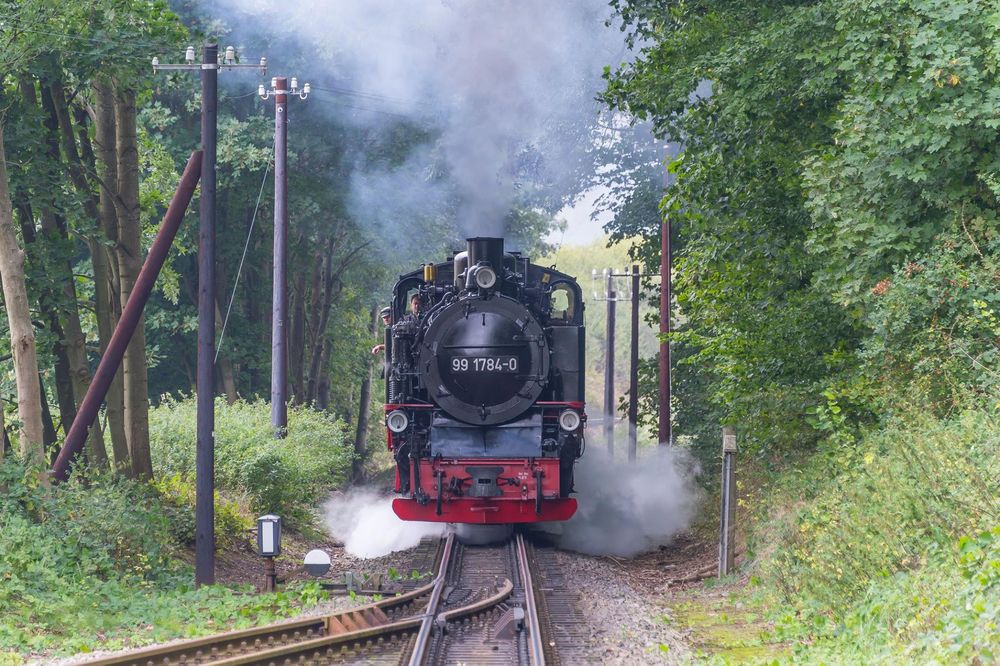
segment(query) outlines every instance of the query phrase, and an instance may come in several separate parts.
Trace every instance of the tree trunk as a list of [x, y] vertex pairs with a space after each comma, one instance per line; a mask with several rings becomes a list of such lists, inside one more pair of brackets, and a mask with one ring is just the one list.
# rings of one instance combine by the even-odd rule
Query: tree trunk
[[[306, 358], [312, 359], [312, 349], [321, 344], [321, 336], [319, 332], [321, 311], [321, 300], [323, 293], [323, 277], [327, 268], [326, 252], [322, 250], [315, 254], [313, 271], [310, 292], [309, 316], [303, 348], [303, 384], [307, 381], [305, 362]], [[303, 402], [309, 402], [309, 389], [304, 387]]]
[[[76, 408], [68, 352], [65, 339], [62, 311], [66, 309], [62, 290], [55, 287], [64, 285], [67, 271], [72, 280], [71, 268], [65, 258], [69, 252], [65, 238], [65, 220], [60, 217], [56, 209], [54, 186], [49, 186], [36, 195], [41, 199], [41, 227], [42, 243], [36, 243], [33, 215], [27, 192], [17, 192], [22, 212], [21, 222], [25, 245], [26, 258], [53, 278], [41, 283], [37, 296], [39, 309], [50, 333], [48, 337], [55, 360], [54, 364], [56, 396], [62, 424], [71, 422], [75, 418]], [[46, 132], [44, 136], [44, 156], [33, 165], [38, 175], [54, 184], [58, 182], [61, 167], [56, 123], [51, 96], [46, 87], [42, 85], [42, 99], [43, 121]], [[39, 108], [35, 81], [29, 74], [23, 74], [19, 79], [18, 85], [25, 107], [35, 111]], [[43, 435], [46, 448], [56, 441], [54, 428], [47, 428], [46, 414], [43, 410]], [[43, 396], [43, 407], [48, 407]]]
[[[292, 311], [288, 349], [289, 359], [289, 372], [294, 404], [303, 404], [305, 391], [304, 380], [305, 337], [306, 319], [305, 303], [306, 297], [306, 281], [304, 271], [299, 271], [295, 277], [293, 292], [294, 301]], [[314, 270], [314, 274], [318, 273], [318, 266]], [[314, 284], [318, 280], [314, 279]]]
[[[230, 360], [225, 353], [218, 353], [219, 362], [217, 364], [220, 373], [221, 381], [226, 398], [228, 404], [232, 405], [239, 399], [232, 360]], [[221, 333], [224, 320], [219, 304], [218, 299], [215, 300], [216, 315], [215, 317], [217, 333]]]
[[0, 275], [9, 325], [21, 430], [19, 440], [21, 455], [27, 462], [41, 466], [45, 463], [44, 455], [38, 367], [34, 333], [31, 320], [24, 274], [24, 253], [17, 240], [10, 197], [3, 139], [3, 122], [0, 116]]
[[5, 419], [5, 407], [3, 399], [0, 397], [0, 461], [2, 461], [5, 455], [7, 446], [7, 437]]
[[[269, 340], [262, 340], [263, 332], [270, 332], [270, 319], [266, 325], [262, 325], [261, 319], [261, 300], [258, 289], [248, 289], [245, 304], [245, 314], [246, 320], [250, 325], [252, 330], [258, 330], [258, 337], [257, 344], [263, 348], [269, 349]], [[250, 362], [246, 370], [247, 383], [245, 392], [249, 395], [254, 395], [258, 384], [259, 375], [258, 364]], [[250, 280], [253, 270], [253, 266], [247, 266], [247, 283], [253, 283], [257, 280]], [[268, 382], [270, 378], [268, 373]]]
[[[56, 395], [60, 416], [60, 424], [65, 432], [68, 428], [68, 424], [75, 418], [76, 410], [76, 403], [74, 397], [69, 358], [65, 343], [65, 333], [60, 321], [57, 306], [52, 300], [57, 294], [48, 293], [39, 298], [39, 306], [45, 315], [52, 338], [52, 352], [55, 358], [54, 366]], [[51, 236], [45, 220], [51, 217], [46, 213], [43, 217], [42, 229], [43, 233], [43, 242], [53, 243], [56, 239]], [[46, 446], [55, 441], [55, 435], [51, 439], [46, 436]]]
[[[118, 257], [121, 303], [126, 303], [142, 266], [141, 229], [138, 174], [139, 162], [137, 144], [135, 94], [133, 90], [123, 89], [115, 92], [115, 118], [117, 138], [118, 176], [117, 214], [118, 220]], [[142, 479], [152, 479], [152, 472], [148, 425], [148, 382], [145, 352], [144, 320], [140, 319], [126, 351], [124, 359], [124, 394], [127, 441], [135, 477]]]
[[[74, 419], [76, 406], [81, 404], [92, 380], [86, 349], [86, 337], [82, 328], [71, 264], [67, 261], [64, 266], [61, 261], [58, 269], [65, 270], [62, 280], [62, 293], [65, 303], [63, 322], [65, 346], [74, 401]], [[87, 218], [95, 225], [95, 229], [85, 229], [87, 238], [92, 237], [99, 220], [98, 208], [86, 178], [76, 145], [74, 133], [61, 80], [53, 80], [47, 90], [43, 86], [43, 100], [52, 120], [58, 128], [71, 179], [81, 201]], [[102, 469], [108, 468], [108, 459], [99, 422], [95, 422], [90, 428], [87, 443], [87, 455], [89, 463]], [[64, 224], [55, 228], [61, 240], [65, 238], [67, 231]], [[63, 414], [63, 432], [68, 432], [71, 422]], [[92, 253], [95, 247], [91, 244]]]
[[[316, 391], [315, 404], [316, 408], [322, 411], [328, 410], [330, 403], [330, 381], [329, 374], [321, 370], [321, 372]], [[329, 340], [322, 340], [322, 351], [320, 359], [320, 368], [326, 368], [328, 364], [331, 347]]]
[[49, 466], [53, 463], [58, 453], [54, 445], [57, 439], [57, 434], [53, 421], [42, 376], [39, 373], [39, 397], [42, 413], [43, 449], [51, 451], [52, 459]]
[[333, 289], [336, 279], [336, 275], [333, 269], [334, 239], [329, 239], [326, 254], [323, 260], [324, 267], [322, 285], [322, 299], [313, 299], [322, 303], [317, 307], [318, 315], [313, 315], [316, 321], [313, 333], [313, 343], [310, 356], [306, 401], [311, 404], [316, 400], [322, 367], [323, 343], [333, 299]]
[[[96, 168], [100, 185], [99, 204], [99, 217], [103, 240], [93, 255], [95, 287], [95, 308], [99, 334], [101, 355], [106, 351], [122, 308], [115, 247], [118, 239], [118, 221], [115, 203], [118, 195], [116, 131], [112, 88], [104, 82], [95, 82], [93, 86], [96, 103], [94, 111], [95, 124]], [[106, 416], [111, 437], [116, 469], [132, 477], [132, 465], [125, 424], [123, 371], [119, 366], [106, 395]]]
[[[360, 392], [357, 425], [354, 442], [355, 457], [352, 466], [352, 482], [357, 483], [362, 481], [364, 458], [367, 450], [369, 423], [371, 404], [372, 375], [373, 371], [371, 360], [372, 356], [366, 353], [365, 358], [366, 369], [363, 375]], [[372, 308], [372, 326], [373, 336], [378, 333], [379, 311], [378, 305]]]

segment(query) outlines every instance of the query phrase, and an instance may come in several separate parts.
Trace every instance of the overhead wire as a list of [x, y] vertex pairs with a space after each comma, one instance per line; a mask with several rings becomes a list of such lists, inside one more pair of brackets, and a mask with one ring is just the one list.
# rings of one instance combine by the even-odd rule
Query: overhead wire
[[262, 196], [272, 164], [273, 163], [269, 160], [266, 166], [260, 189], [258, 195], [246, 240], [236, 274], [233, 288], [230, 300], [227, 307], [213, 363], [217, 363], [223, 344], [225, 334], [239, 284], [242, 271], [248, 251], [249, 245], [251, 241]]
[[[313, 90], [321, 91], [350, 96], [369, 101], [430, 108], [429, 103], [356, 90], [342, 86], [330, 85], [332, 86], [313, 86]], [[35, 24], [27, 24], [17, 17], [5, 19], [22, 32], [63, 38], [73, 41], [105, 45], [109, 44], [109, 39], [86, 36], [39, 29], [35, 25], [42, 24], [41, 20]], [[90, 51], [62, 47], [59, 52], [81, 56], [99, 56], [105, 59], [121, 61], [136, 60], [135, 55], [94, 50]], [[176, 45], [162, 42], [128, 40], [129, 47], [141, 47], [160, 50], [169, 48]], [[342, 100], [335, 100], [340, 104], [359, 110], [401, 117], [410, 117], [405, 114], [388, 110], [348, 104]], [[249, 93], [242, 96], [233, 96], [229, 99], [238, 99], [256, 93]]]
[[344, 94], [374, 101], [387, 102], [411, 106], [419, 106], [430, 107], [431, 105], [425, 102], [414, 100], [361, 91], [341, 86], [331, 85], [322, 85], [323, 90], [340, 94]]
[[245, 94], [239, 95], [230, 95], [220, 96], [220, 101], [243, 99], [250, 96], [255, 96], [259, 94], [256, 90]]
[[[349, 108], [403, 118], [411, 118], [407, 114], [391, 111], [352, 104], [341, 99], [334, 97], [332, 101]], [[314, 85], [311, 90], [315, 91], [328, 92], [337, 94], [341, 91]]]
[[[59, 37], [71, 40], [87, 42], [103, 45], [107, 45], [111, 43], [113, 36], [105, 38], [89, 37], [77, 34], [71, 34], [39, 29], [34, 26], [46, 23], [41, 20], [34, 24], [25, 24], [20, 18], [14, 17], [5, 20], [10, 22], [10, 25], [21, 32], [54, 37]], [[175, 46], [165, 41], [141, 41], [130, 39], [126, 42], [129, 46], [153, 48], [159, 49]]]

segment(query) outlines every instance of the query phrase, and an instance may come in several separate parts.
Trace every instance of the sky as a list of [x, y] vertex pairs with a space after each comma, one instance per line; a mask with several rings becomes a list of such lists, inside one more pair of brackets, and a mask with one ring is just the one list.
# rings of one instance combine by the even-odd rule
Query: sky
[[597, 239], [608, 237], [602, 226], [612, 219], [612, 212], [604, 210], [594, 214], [597, 199], [608, 190], [601, 186], [595, 186], [586, 191], [573, 203], [562, 208], [556, 215], [556, 219], [566, 222], [566, 228], [562, 230], [554, 229], [548, 236], [546, 240], [559, 246], [567, 246], [588, 245]]

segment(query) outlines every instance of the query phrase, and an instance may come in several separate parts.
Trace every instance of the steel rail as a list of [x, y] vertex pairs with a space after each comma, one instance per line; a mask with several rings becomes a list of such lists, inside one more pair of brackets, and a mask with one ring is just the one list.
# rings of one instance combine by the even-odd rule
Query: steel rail
[[516, 537], [516, 548], [518, 564], [520, 571], [522, 589], [524, 594], [525, 614], [525, 627], [530, 663], [534, 666], [545, 666], [544, 648], [541, 629], [526, 544], [523, 535], [519, 533]]
[[[284, 643], [296, 643], [341, 635], [356, 634], [369, 628], [376, 629], [394, 624], [386, 614], [432, 593], [439, 586], [440, 574], [435, 580], [414, 590], [369, 604], [323, 616], [316, 616], [244, 629], [137, 650], [115, 656], [96, 659], [84, 662], [89, 666], [146, 666], [151, 663], [160, 664], [183, 663], [187, 665], [208, 664], [231, 658], [234, 652], [272, 648]], [[416, 619], [422, 619], [423, 615], [415, 615]]]
[[[332, 661], [336, 659], [340, 649], [351, 643], [370, 643], [374, 641], [380, 642], [392, 636], [411, 633], [423, 624], [425, 615], [412, 617], [385, 625], [359, 630], [352, 632], [300, 642], [229, 659], [212, 662], [212, 666], [247, 666], [263, 664], [316, 663], [326, 657]], [[507, 579], [499, 590], [488, 598], [448, 612], [448, 621], [475, 614], [502, 602], [510, 596], [514, 585]]]
[[435, 586], [427, 606], [427, 610], [422, 621], [409, 662], [410, 666], [421, 666], [423, 663], [441, 596], [447, 576], [452, 552], [455, 540], [455, 535], [452, 531], [447, 538], [442, 556], [438, 575], [434, 582]]
[[[436, 576], [430, 583], [405, 594], [329, 615], [307, 618], [175, 643], [88, 662], [92, 665], [109, 666], [171, 666], [175, 664], [210, 664], [214, 666], [237, 666], [277, 664], [332, 663], [374, 652], [384, 653], [388, 650], [400, 654], [400, 663], [421, 666], [432, 657], [431, 643], [436, 630], [463, 618], [479, 615], [509, 599], [517, 586], [509, 577], [489, 596], [463, 606], [440, 611], [445, 591], [454, 583], [456, 551], [454, 534], [443, 541]], [[520, 569], [519, 584], [524, 594], [524, 633], [529, 661], [534, 666], [544, 666], [545, 662], [542, 634], [526, 543], [522, 535], [517, 535], [514, 547], [516, 568]], [[401, 620], [386, 615], [426, 597], [427, 603], [405, 613]]]

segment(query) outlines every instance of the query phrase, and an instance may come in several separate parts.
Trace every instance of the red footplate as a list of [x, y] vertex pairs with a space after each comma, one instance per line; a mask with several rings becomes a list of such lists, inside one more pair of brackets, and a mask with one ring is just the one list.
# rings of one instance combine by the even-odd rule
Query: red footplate
[[397, 499], [392, 502], [393, 512], [402, 520], [417, 521], [486, 524], [499, 524], [537, 522], [562, 521], [568, 520], [577, 510], [577, 499], [567, 498], [543, 500], [540, 514], [535, 513], [535, 501], [507, 500], [457, 499], [442, 503], [442, 514], [437, 516], [436, 504], [433, 499], [423, 506], [413, 499]]
[[394, 500], [391, 508], [401, 520], [480, 524], [498, 524], [561, 521], [567, 520], [577, 511], [576, 499], [561, 497], [558, 458], [537, 458], [532, 459], [456, 459], [420, 460], [418, 474], [410, 473], [411, 488], [419, 485], [422, 503], [412, 495]]

